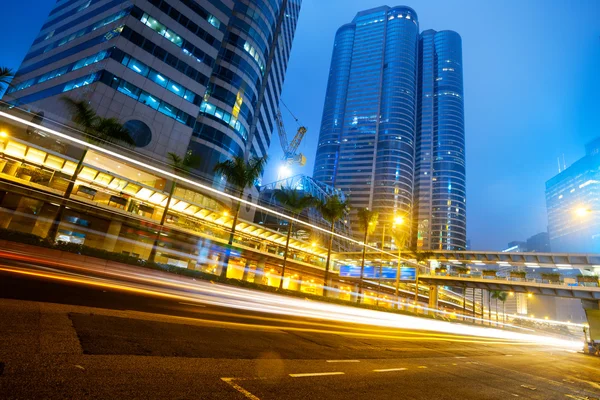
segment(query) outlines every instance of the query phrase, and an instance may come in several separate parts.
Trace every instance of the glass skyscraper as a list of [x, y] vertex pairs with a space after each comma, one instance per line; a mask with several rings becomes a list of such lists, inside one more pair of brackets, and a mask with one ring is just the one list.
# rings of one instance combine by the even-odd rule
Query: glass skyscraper
[[548, 232], [552, 251], [558, 252], [581, 253], [600, 253], [600, 137], [586, 145], [586, 155], [551, 179], [546, 182], [546, 199], [548, 223]]
[[22, 107], [44, 112], [49, 116], [67, 119], [65, 107], [57, 99], [64, 95], [89, 101], [101, 116], [119, 118], [136, 138], [136, 151], [163, 160], [169, 151], [182, 155], [189, 149], [200, 155], [202, 162], [200, 171], [212, 175], [212, 168], [218, 162], [235, 155], [266, 155], [275, 125], [275, 118], [302, 0], [58, 0], [16, 74], [14, 85], [3, 99]]
[[359, 232], [356, 225], [356, 211], [366, 206], [379, 212], [378, 231], [371, 238], [381, 238], [384, 227], [391, 224], [395, 216], [403, 216], [407, 222], [400, 227], [416, 247], [438, 249], [464, 249], [466, 245], [466, 227], [464, 129], [461, 40], [459, 35], [453, 32], [426, 31], [419, 35], [418, 14], [409, 7], [390, 7], [384, 6], [359, 13], [351, 23], [341, 27], [336, 35], [313, 177], [318, 180], [341, 189], [349, 195], [353, 211], [351, 217], [354, 232]]

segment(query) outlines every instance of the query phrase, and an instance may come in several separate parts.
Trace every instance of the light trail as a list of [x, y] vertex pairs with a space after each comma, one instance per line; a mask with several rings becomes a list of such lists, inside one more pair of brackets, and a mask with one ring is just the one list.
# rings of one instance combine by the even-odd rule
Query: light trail
[[[186, 302], [196, 302], [245, 310], [294, 317], [315, 318], [328, 321], [416, 331], [416, 333], [401, 332], [402, 336], [385, 331], [375, 335], [386, 338], [400, 338], [409, 340], [432, 341], [436, 340], [473, 343], [500, 344], [531, 344], [573, 349], [580, 349], [581, 343], [530, 334], [519, 333], [490, 328], [484, 328], [377, 311], [310, 301], [254, 291], [206, 282], [185, 283], [156, 276], [155, 271], [142, 272], [122, 271], [106, 271], [116, 278], [138, 280], [138, 283], [128, 282], [117, 282], [102, 278], [94, 278], [82, 276], [66, 276], [51, 272], [38, 272], [3, 265], [0, 270], [12, 273], [130, 292], [144, 295], [155, 296]], [[267, 329], [290, 329], [313, 332], [341, 334], [355, 336], [370, 336], [369, 329], [357, 327], [350, 332], [340, 331], [337, 325], [306, 323], [312, 325], [335, 330], [327, 330], [310, 328], [270, 326], [251, 324], [239, 324], [234, 326]], [[289, 324], [300, 324], [300, 321], [293, 321], [277, 318], [253, 317], [273, 322], [283, 322]], [[222, 323], [219, 321], [210, 321], [214, 323]], [[78, 269], [85, 270], [84, 266]]]
[[[246, 205], [294, 222], [320, 231], [326, 234], [335, 236], [347, 241], [393, 257], [395, 260], [398, 256], [380, 249], [331, 231], [328, 229], [308, 223], [304, 221], [269, 208], [229, 194], [219, 190], [160, 168], [102, 147], [71, 136], [18, 117], [0, 110], [0, 115], [11, 120], [42, 131], [78, 145], [119, 159], [178, 181], [194, 186], [218, 196], [225, 197], [233, 201], [242, 203]], [[403, 259], [407, 263], [414, 264], [412, 261]]]

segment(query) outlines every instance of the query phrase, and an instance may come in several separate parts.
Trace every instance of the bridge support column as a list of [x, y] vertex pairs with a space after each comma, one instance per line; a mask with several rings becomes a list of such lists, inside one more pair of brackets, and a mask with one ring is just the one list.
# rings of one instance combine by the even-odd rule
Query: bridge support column
[[429, 308], [431, 309], [429, 312], [430, 315], [434, 315], [436, 313], [432, 310], [437, 310], [438, 308], [438, 286], [436, 285], [430, 285], [429, 288]]
[[266, 264], [264, 259], [262, 259], [258, 261], [253, 280], [254, 283], [263, 284], [264, 282], [264, 278], [265, 268]]
[[[600, 300], [582, 300], [582, 305], [585, 311], [587, 319], [589, 326], [588, 338], [592, 341], [600, 343]], [[583, 350], [587, 350], [587, 348]]]

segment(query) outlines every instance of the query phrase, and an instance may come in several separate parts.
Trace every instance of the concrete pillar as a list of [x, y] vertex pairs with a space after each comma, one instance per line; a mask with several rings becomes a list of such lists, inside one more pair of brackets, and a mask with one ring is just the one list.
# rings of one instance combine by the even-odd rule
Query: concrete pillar
[[432, 315], [435, 314], [433, 310], [437, 310], [438, 308], [438, 286], [436, 285], [430, 285], [429, 288], [429, 307], [432, 311], [428, 312]]
[[582, 300], [582, 305], [585, 311], [587, 319], [589, 325], [589, 329], [588, 336], [591, 341], [600, 342], [600, 300]]
[[103, 243], [103, 249], [110, 252], [113, 252], [115, 248], [118, 241], [122, 225], [122, 222], [118, 221], [111, 220], [106, 234]]
[[242, 280], [247, 281], [248, 281], [249, 274], [252, 264], [251, 260], [247, 259], [246, 262], [243, 273]]
[[266, 264], [264, 259], [258, 261], [253, 281], [255, 282], [253, 283], [263, 284], [264, 282], [264, 278], [265, 268]]

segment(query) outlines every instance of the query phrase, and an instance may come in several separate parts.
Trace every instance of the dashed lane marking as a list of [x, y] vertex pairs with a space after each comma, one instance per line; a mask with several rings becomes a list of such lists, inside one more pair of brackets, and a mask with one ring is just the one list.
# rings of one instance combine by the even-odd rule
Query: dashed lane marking
[[408, 369], [406, 368], [393, 368], [389, 369], [381, 369], [373, 370], [373, 372], [386, 372], [403, 371]]
[[468, 357], [462, 356], [457, 356], [454, 358], [459, 359], [465, 359]]
[[358, 363], [361, 361], [357, 360], [326, 360], [327, 363]]
[[419, 369], [426, 369], [429, 367], [425, 366], [418, 366]]
[[236, 390], [241, 393], [247, 398], [253, 400], [260, 400], [259, 398], [248, 391], [233, 381], [236, 380], [246, 380], [248, 379], [238, 378], [221, 378], [222, 382], [223, 381]]
[[529, 385], [520, 385], [521, 387], [534, 391], [536, 390], [536, 387]]
[[342, 375], [346, 374], [343, 372], [326, 372], [322, 373], [306, 373], [294, 374], [290, 374], [288, 375], [295, 378], [300, 377], [305, 377], [322, 376], [341, 375]]

